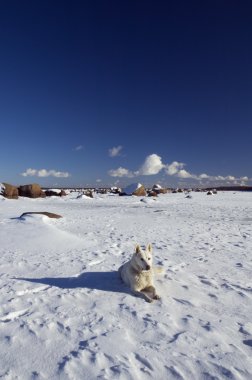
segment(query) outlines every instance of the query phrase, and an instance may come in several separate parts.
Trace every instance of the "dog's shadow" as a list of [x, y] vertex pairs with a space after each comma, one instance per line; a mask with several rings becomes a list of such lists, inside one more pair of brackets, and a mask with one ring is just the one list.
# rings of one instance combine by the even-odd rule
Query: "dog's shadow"
[[36, 278], [16, 278], [16, 280], [20, 280], [25, 281], [36, 283], [43, 284], [56, 287], [63, 289], [70, 289], [81, 288], [111, 292], [126, 293], [130, 293], [130, 291], [123, 283], [119, 275], [118, 271], [111, 271], [107, 272], [85, 272], [75, 277], [60, 277], [56, 278], [52, 277]]

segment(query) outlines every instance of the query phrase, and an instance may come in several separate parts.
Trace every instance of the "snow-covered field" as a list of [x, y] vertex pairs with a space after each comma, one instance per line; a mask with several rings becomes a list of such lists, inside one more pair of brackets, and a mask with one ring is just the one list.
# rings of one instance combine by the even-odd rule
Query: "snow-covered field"
[[[109, 196], [98, 196], [94, 199], [82, 198], [76, 199], [76, 193], [63, 198], [29, 199], [7, 200], [0, 196], [0, 379], [37, 379], [142, 379], [210, 380], [225, 379], [252, 379], [252, 193], [230, 193], [208, 196], [204, 193], [192, 193], [192, 199], [186, 199], [184, 194], [171, 194], [161, 195], [155, 200], [148, 198]], [[139, 298], [134, 297], [120, 281], [117, 271], [120, 265], [131, 257], [136, 243], [143, 245], [152, 242], [155, 264], [163, 266], [165, 273], [156, 277], [156, 287], [162, 298], [150, 304]], [[45, 216], [35, 215], [18, 218], [22, 213], [29, 211], [48, 211], [63, 215], [63, 219], [50, 219]]]

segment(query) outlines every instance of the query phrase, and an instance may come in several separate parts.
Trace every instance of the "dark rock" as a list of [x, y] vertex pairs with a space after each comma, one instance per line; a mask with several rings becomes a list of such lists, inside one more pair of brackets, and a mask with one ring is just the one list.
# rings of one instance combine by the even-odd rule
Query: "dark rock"
[[9, 199], [18, 199], [18, 188], [12, 185], [7, 183], [3, 183], [4, 187], [2, 195], [5, 197]]
[[159, 194], [155, 191], [152, 190], [148, 192], [148, 197], [157, 197], [158, 195]]
[[29, 185], [25, 185], [21, 186], [18, 188], [19, 196], [27, 197], [32, 198], [37, 198], [44, 197], [46, 196], [44, 192], [42, 190], [39, 184], [29, 184]]
[[50, 218], [62, 218], [62, 216], [61, 215], [49, 212], [27, 212], [23, 213], [20, 217], [21, 218], [27, 215], [34, 214], [39, 214], [44, 215]]
[[146, 196], [147, 194], [147, 193], [144, 186], [141, 184], [137, 183], [133, 183], [122, 190], [122, 193], [124, 193], [124, 195], [129, 195], [142, 196]]

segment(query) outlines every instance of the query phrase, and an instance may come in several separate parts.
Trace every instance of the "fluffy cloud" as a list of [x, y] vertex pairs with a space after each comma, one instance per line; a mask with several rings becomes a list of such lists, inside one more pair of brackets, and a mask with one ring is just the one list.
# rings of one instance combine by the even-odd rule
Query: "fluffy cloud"
[[70, 176], [71, 175], [67, 172], [62, 172], [54, 170], [55, 169], [50, 170], [42, 169], [39, 170], [35, 169], [29, 168], [24, 172], [20, 174], [25, 177], [29, 176], [46, 177], [52, 176], [53, 177], [62, 178], [66, 178]]
[[37, 172], [37, 171], [38, 170], [29, 168], [24, 172], [20, 174], [25, 177], [28, 176], [36, 176]]
[[195, 178], [195, 176], [191, 174], [187, 171], [183, 169], [181, 170], [179, 170], [177, 174], [178, 177], [181, 178]]
[[134, 176], [134, 174], [132, 172], [125, 168], [120, 167], [117, 169], [113, 170], [109, 170], [108, 174], [113, 177], [126, 177], [130, 178]]
[[208, 179], [209, 177], [210, 176], [204, 173], [201, 174], [201, 176], [200, 174], [198, 178], [201, 180], [202, 179]]
[[111, 148], [110, 150], [109, 148], [109, 155], [110, 157], [114, 157], [119, 156], [121, 151], [123, 147], [120, 145], [119, 146]]
[[233, 176], [230, 175], [226, 177], [226, 180], [230, 181], [234, 181], [237, 179]]
[[151, 154], [145, 158], [145, 160], [141, 167], [136, 171], [132, 171], [128, 169], [120, 167], [117, 169], [108, 171], [108, 174], [113, 177], [129, 177], [127, 178], [135, 177], [141, 175], [147, 176], [152, 175], [157, 175], [163, 168], [167, 175], [171, 176], [175, 176], [181, 179], [189, 179], [198, 181], [202, 181], [206, 180], [209, 182], [220, 182], [220, 181], [228, 183], [245, 183], [250, 179], [246, 176], [238, 178], [231, 175], [226, 176], [211, 176], [205, 173], [199, 175], [193, 174], [188, 171], [184, 169], [185, 164], [181, 162], [175, 161], [169, 164], [163, 164], [161, 157], [156, 154]]
[[163, 169], [165, 165], [162, 162], [161, 157], [156, 154], [152, 154], [148, 156], [147, 156], [144, 162], [139, 171], [139, 174], [142, 175], [153, 175], [157, 174]]
[[178, 173], [180, 171], [178, 170], [184, 169], [182, 168], [186, 165], [184, 163], [176, 162], [178, 161], [174, 161], [170, 164], [165, 165], [165, 170], [168, 175], [174, 175]]

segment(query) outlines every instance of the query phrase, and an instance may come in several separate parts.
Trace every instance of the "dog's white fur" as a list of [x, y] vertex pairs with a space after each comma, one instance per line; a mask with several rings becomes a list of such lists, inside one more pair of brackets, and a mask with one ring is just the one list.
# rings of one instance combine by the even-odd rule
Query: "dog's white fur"
[[153, 281], [153, 276], [154, 272], [160, 272], [153, 269], [153, 265], [152, 248], [151, 244], [148, 244], [144, 252], [141, 248], [139, 244], [135, 247], [135, 251], [131, 259], [120, 267], [119, 270], [120, 275], [124, 283], [130, 287], [134, 294], [143, 298], [148, 302], [153, 302], [151, 301], [161, 298], [156, 292]]

